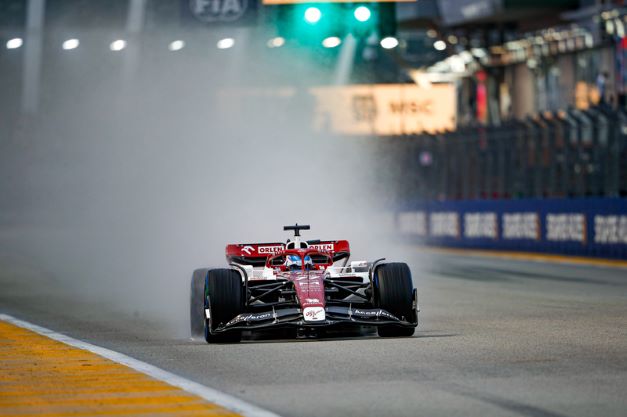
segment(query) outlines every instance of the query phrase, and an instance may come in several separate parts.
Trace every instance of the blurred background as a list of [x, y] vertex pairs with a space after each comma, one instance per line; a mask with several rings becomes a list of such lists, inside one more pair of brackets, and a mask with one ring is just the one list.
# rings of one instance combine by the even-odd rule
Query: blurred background
[[582, 0], [422, 0], [395, 2], [306, 2], [287, 0], [1, 0], [0, 5], [0, 246], [6, 262], [36, 269], [46, 282], [97, 300], [184, 320], [189, 276], [195, 267], [222, 264], [225, 243], [281, 240], [282, 224], [312, 223], [314, 238], [349, 238], [359, 258], [389, 256], [400, 234], [405, 242], [460, 248], [520, 251], [627, 259], [627, 38], [627, 10], [622, 1]]

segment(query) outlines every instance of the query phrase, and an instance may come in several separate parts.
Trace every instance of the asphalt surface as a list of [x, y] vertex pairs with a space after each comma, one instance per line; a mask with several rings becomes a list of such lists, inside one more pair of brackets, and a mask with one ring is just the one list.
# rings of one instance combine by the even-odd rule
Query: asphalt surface
[[374, 336], [313, 340], [254, 340], [232, 345], [210, 345], [183, 337], [174, 337], [149, 317], [125, 313], [96, 302], [79, 301], [62, 290], [41, 282], [43, 275], [34, 268], [8, 257], [0, 257], [0, 311], [129, 355], [286, 416], [518, 416], [541, 417], [580, 416], [627, 416], [627, 270], [440, 255], [413, 259], [415, 284], [420, 293], [420, 325], [414, 338], [381, 339]]

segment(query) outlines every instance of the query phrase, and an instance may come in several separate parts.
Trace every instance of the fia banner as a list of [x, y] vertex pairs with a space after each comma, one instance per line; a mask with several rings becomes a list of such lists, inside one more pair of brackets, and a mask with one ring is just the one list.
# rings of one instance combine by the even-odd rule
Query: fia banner
[[188, 25], [203, 25], [207, 26], [224, 25], [243, 26], [256, 24], [257, 18], [258, 0], [181, 0], [181, 13], [183, 24]]

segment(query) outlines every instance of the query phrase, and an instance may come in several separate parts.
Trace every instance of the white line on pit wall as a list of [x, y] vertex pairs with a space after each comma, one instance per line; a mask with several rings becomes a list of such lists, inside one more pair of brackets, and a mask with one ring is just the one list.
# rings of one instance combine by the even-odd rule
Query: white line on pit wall
[[171, 373], [149, 364], [130, 357], [121, 353], [101, 347], [55, 332], [51, 330], [16, 318], [5, 314], [0, 314], [0, 320], [34, 332], [49, 338], [80, 349], [86, 350], [123, 365], [196, 395], [206, 400], [247, 417], [279, 417], [278, 415], [245, 402], [239, 399]]

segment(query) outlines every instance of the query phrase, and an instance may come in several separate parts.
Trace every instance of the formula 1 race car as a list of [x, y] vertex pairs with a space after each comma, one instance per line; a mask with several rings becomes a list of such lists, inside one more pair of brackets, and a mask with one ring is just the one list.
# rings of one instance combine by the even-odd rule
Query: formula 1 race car
[[315, 337], [326, 329], [342, 327], [376, 326], [379, 337], [412, 336], [418, 323], [418, 300], [408, 265], [404, 263], [387, 263], [380, 259], [373, 262], [355, 261], [348, 263], [350, 255], [349, 244], [346, 240], [326, 241], [300, 240], [300, 230], [310, 230], [310, 225], [285, 226], [284, 230], [294, 231], [294, 240], [281, 243], [230, 244], [225, 247], [229, 268], [195, 270], [192, 277], [190, 311], [192, 336], [204, 335], [206, 342], [239, 342], [243, 331], [253, 331], [292, 328], [299, 337]]

